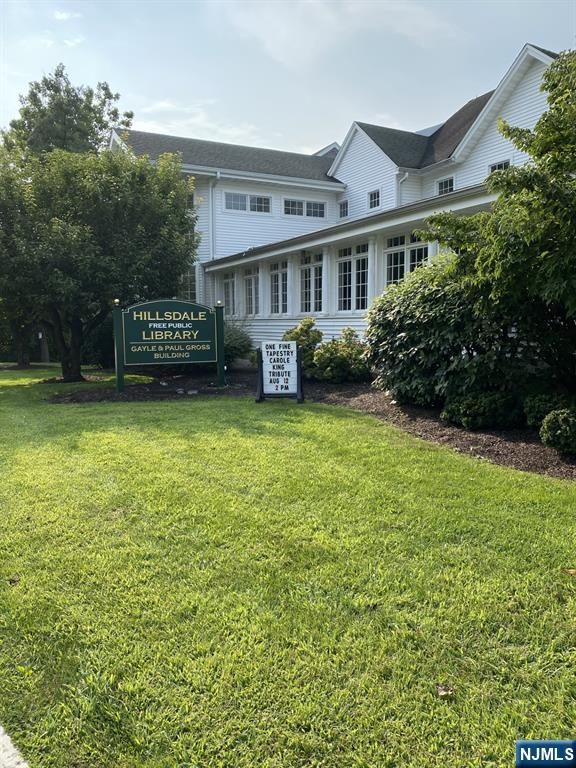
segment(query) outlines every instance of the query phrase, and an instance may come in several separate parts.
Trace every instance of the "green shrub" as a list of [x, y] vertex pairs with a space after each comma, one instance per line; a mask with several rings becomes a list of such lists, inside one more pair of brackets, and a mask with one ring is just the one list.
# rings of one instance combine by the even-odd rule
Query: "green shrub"
[[559, 393], [549, 393], [547, 394], [536, 394], [527, 396], [524, 400], [523, 406], [528, 426], [535, 428], [540, 428], [546, 416], [553, 411], [564, 409], [568, 407], [569, 403], [568, 397]]
[[478, 285], [458, 275], [452, 258], [442, 257], [425, 268], [418, 269], [403, 282], [389, 287], [374, 302], [369, 312], [366, 339], [369, 349], [369, 362], [376, 375], [376, 387], [389, 390], [397, 400], [426, 406], [442, 404], [447, 398], [480, 391], [494, 391], [494, 381], [505, 391], [513, 391], [536, 378], [542, 368], [532, 328], [522, 319], [506, 317], [497, 305], [486, 303], [480, 312], [478, 308], [489, 293], [489, 287]]
[[367, 381], [370, 377], [370, 370], [366, 360], [366, 344], [359, 339], [356, 331], [352, 328], [343, 328], [340, 338], [331, 340], [318, 346], [314, 354], [315, 375], [318, 379], [340, 383], [350, 381]]
[[246, 358], [254, 346], [249, 335], [243, 327], [226, 320], [224, 327], [224, 353], [225, 363], [228, 367], [234, 360], [241, 358]]
[[315, 320], [309, 317], [303, 319], [294, 327], [285, 332], [283, 336], [283, 341], [296, 341], [300, 349], [302, 373], [305, 378], [314, 378], [315, 370], [314, 356], [316, 349], [322, 340], [322, 332], [315, 327]]
[[540, 431], [540, 436], [542, 441], [546, 446], [551, 447], [564, 454], [572, 455], [576, 455], [576, 411], [568, 409], [563, 409], [550, 412], [544, 419]]
[[502, 429], [520, 426], [524, 423], [524, 415], [518, 401], [513, 395], [497, 392], [490, 393], [478, 393], [474, 395], [452, 398], [447, 401], [441, 414], [442, 419], [450, 423], [462, 426], [466, 429], [471, 430], [494, 428]]

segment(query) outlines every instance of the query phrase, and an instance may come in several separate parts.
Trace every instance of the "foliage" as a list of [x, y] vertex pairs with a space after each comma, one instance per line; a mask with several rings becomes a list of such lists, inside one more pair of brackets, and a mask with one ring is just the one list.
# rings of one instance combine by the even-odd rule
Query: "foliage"
[[501, 392], [479, 392], [473, 395], [448, 399], [441, 414], [441, 418], [450, 423], [459, 425], [471, 430], [496, 428], [503, 429], [520, 426], [524, 423], [524, 415], [517, 399], [514, 395]]
[[527, 426], [535, 428], [540, 428], [544, 419], [550, 412], [568, 407], [569, 403], [569, 399], [566, 395], [559, 393], [548, 393], [544, 394], [536, 394], [528, 395], [524, 400], [523, 407], [526, 418]]
[[576, 260], [574, 256], [574, 222], [576, 218], [576, 51], [563, 53], [544, 73], [543, 86], [548, 94], [548, 108], [532, 130], [512, 127], [503, 121], [501, 128], [503, 135], [512, 141], [519, 151], [528, 153], [530, 160], [527, 164], [493, 174], [487, 180], [488, 190], [499, 195], [490, 212], [464, 218], [449, 213], [431, 217], [427, 236], [460, 251], [459, 260], [473, 280], [484, 289], [478, 305], [496, 304], [507, 316], [529, 313], [540, 318], [541, 338], [548, 337], [548, 343], [541, 345], [542, 356], [560, 381], [572, 388], [576, 379]]
[[315, 327], [315, 322], [314, 318], [308, 317], [303, 319], [295, 326], [284, 333], [283, 338], [284, 341], [296, 341], [300, 349], [302, 372], [303, 377], [310, 379], [315, 375], [315, 369], [314, 356], [316, 349], [322, 340], [322, 332]]
[[21, 104], [19, 117], [11, 121], [9, 130], [3, 137], [9, 147], [16, 147], [21, 152], [39, 153], [59, 149], [75, 152], [95, 151], [104, 147], [109, 139], [110, 132], [113, 127], [129, 128], [133, 116], [132, 112], [120, 113], [117, 105], [119, 94], [113, 93], [106, 82], [99, 83], [95, 88], [72, 85], [63, 64], [59, 64], [52, 74], [46, 75], [39, 81], [31, 82], [27, 95], [19, 97]]
[[177, 156], [163, 155], [153, 166], [146, 157], [137, 159], [126, 153], [78, 154], [54, 150], [42, 158], [31, 157], [23, 167], [14, 164], [10, 153], [0, 149], [0, 296], [12, 307], [34, 308], [34, 316], [50, 327], [57, 344], [65, 379], [79, 379], [83, 341], [109, 314], [113, 299], [118, 298], [123, 303], [177, 293], [180, 277], [195, 257], [194, 217], [188, 209], [189, 182], [183, 180]]
[[543, 443], [547, 446], [555, 449], [563, 454], [576, 455], [576, 411], [569, 409], [562, 409], [550, 412], [544, 419], [540, 431], [540, 436]]
[[342, 328], [341, 337], [320, 344], [314, 353], [315, 377], [321, 380], [336, 382], [359, 381], [367, 381], [370, 377], [370, 370], [366, 360], [366, 344], [358, 338], [356, 331], [352, 328]]
[[85, 340], [83, 347], [83, 363], [90, 364], [106, 369], [113, 369], [115, 365], [115, 354], [113, 324], [112, 316], [110, 314], [101, 324], [97, 326]]
[[224, 352], [225, 364], [228, 366], [237, 359], [245, 359], [252, 349], [253, 345], [251, 338], [245, 329], [239, 325], [226, 320], [224, 327]]
[[539, 372], [538, 349], [533, 342], [537, 329], [531, 317], [520, 319], [506, 316], [495, 307], [480, 314], [475, 314], [475, 307], [481, 294], [481, 289], [459, 274], [450, 256], [438, 259], [424, 269], [418, 269], [403, 282], [387, 289], [373, 304], [369, 311], [366, 338], [368, 345], [368, 361], [377, 374], [375, 386], [390, 390], [397, 400], [427, 406], [441, 404], [449, 396], [494, 389], [496, 383], [503, 389], [511, 389]]
[[[575, 484], [492, 466], [414, 438], [373, 418], [335, 407], [223, 397], [182, 402], [100, 403], [80, 406], [45, 403], [49, 393], [71, 391], [72, 385], [36, 383], [54, 375], [54, 369], [34, 370], [33, 375], [0, 370], [0, 442], [2, 531], [0, 657], [2, 722], [31, 766], [121, 768], [227, 767], [338, 768], [400, 765], [406, 768], [502, 765], [520, 729], [573, 738], [575, 581], [554, 566], [574, 563]], [[437, 682], [453, 685], [456, 694], [446, 701], [436, 698]]]

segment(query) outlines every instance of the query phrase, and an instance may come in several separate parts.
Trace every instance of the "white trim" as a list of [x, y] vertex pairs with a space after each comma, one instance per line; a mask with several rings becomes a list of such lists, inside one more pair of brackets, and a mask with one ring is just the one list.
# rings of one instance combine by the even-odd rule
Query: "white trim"
[[[226, 214], [235, 214], [261, 216], [273, 216], [273, 196], [270, 194], [257, 194], [249, 192], [243, 192], [228, 188], [222, 188], [222, 211]], [[234, 209], [226, 207], [226, 194], [243, 195], [246, 199], [247, 209]], [[253, 197], [267, 198], [270, 202], [270, 211], [254, 211], [250, 209], [250, 198]]]
[[292, 177], [236, 171], [225, 169], [216, 169], [212, 167], [192, 165], [183, 163], [181, 166], [183, 173], [213, 177], [216, 176], [223, 179], [239, 180], [246, 181], [252, 180], [257, 181], [265, 181], [269, 183], [288, 186], [301, 187], [326, 191], [336, 191], [346, 189], [346, 185], [338, 181], [326, 182], [308, 179], [303, 179], [296, 177]]

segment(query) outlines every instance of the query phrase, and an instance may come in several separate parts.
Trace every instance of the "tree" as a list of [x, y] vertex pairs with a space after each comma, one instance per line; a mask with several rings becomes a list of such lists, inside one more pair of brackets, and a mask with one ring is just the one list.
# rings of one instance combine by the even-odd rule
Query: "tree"
[[489, 212], [462, 219], [453, 214], [440, 214], [429, 219], [427, 238], [436, 239], [458, 252], [458, 268], [483, 290], [477, 305], [479, 315], [492, 303], [499, 306], [507, 315], [519, 317], [527, 312], [539, 320], [550, 341], [541, 352], [566, 386], [574, 388], [576, 375], [576, 51], [562, 53], [544, 74], [543, 88], [548, 94], [548, 108], [532, 130], [514, 127], [502, 121], [499, 129], [519, 150], [529, 155], [529, 163], [492, 174], [487, 181], [488, 189], [500, 195]]
[[20, 98], [21, 105], [18, 118], [11, 121], [9, 131], [3, 135], [8, 148], [17, 148], [22, 152], [35, 154], [60, 149], [76, 152], [96, 151], [107, 145], [112, 127], [130, 127], [133, 112], [125, 112], [121, 114], [117, 106], [119, 94], [113, 93], [106, 82], [98, 83], [95, 89], [85, 86], [72, 86], [63, 64], [59, 64], [53, 73], [31, 83], [28, 93]]
[[0, 240], [0, 291], [16, 307], [20, 298], [26, 297], [26, 307], [33, 307], [35, 315], [50, 329], [59, 352], [64, 381], [81, 381], [81, 359], [84, 340], [107, 316], [115, 297], [123, 303], [177, 293], [181, 275], [190, 267], [195, 253], [194, 216], [188, 208], [191, 185], [182, 178], [179, 157], [165, 154], [153, 166], [146, 157], [138, 159], [127, 153], [104, 151], [99, 154], [79, 154], [55, 150], [41, 157], [30, 157], [23, 167], [12, 162], [6, 149], [1, 156], [0, 214], [6, 229]]

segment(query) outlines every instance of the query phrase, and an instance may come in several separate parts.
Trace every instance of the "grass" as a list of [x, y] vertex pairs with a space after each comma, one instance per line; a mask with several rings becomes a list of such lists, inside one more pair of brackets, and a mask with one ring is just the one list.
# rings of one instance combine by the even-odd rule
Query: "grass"
[[[281, 402], [199, 398], [180, 402], [49, 405], [44, 398], [65, 386], [37, 384], [49, 371], [0, 371], [0, 511], [0, 720], [34, 768], [393, 768], [511, 766], [516, 738], [573, 738], [576, 719], [575, 637], [576, 579], [561, 570], [575, 565], [576, 485], [493, 466], [415, 439], [372, 418], [336, 407]], [[455, 695], [440, 699], [435, 684], [452, 685]]]

